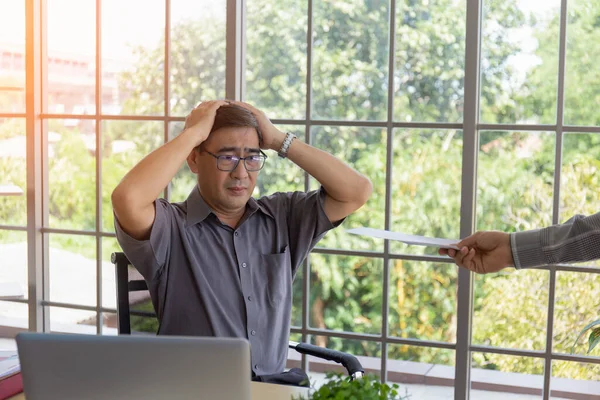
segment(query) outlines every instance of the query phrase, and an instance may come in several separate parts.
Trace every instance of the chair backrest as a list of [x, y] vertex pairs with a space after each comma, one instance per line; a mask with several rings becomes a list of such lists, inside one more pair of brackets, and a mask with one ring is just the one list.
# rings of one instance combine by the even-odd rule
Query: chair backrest
[[144, 291], [148, 290], [146, 282], [142, 279], [129, 280], [129, 267], [131, 263], [123, 252], [116, 252], [111, 254], [111, 262], [115, 265], [116, 277], [117, 307], [117, 328], [119, 334], [131, 334], [131, 315], [136, 315], [144, 317], [156, 317], [156, 314], [152, 312], [139, 311], [130, 309], [130, 292]]

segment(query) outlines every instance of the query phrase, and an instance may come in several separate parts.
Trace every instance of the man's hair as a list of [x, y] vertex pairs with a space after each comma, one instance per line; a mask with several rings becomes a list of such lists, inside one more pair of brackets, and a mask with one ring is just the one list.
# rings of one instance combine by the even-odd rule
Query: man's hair
[[[217, 110], [214, 123], [210, 133], [222, 128], [231, 127], [245, 127], [254, 128], [258, 134], [259, 144], [262, 144], [262, 133], [259, 127], [258, 121], [252, 112], [240, 106], [232, 104], [221, 107]], [[201, 144], [197, 149], [201, 150]]]

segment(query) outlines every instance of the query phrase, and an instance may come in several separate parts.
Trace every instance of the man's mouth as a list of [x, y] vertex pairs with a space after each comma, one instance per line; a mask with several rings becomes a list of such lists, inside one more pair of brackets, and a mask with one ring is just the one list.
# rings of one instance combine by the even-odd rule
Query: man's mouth
[[233, 187], [229, 187], [228, 190], [236, 194], [240, 194], [246, 191], [246, 188], [241, 186], [231, 186]]

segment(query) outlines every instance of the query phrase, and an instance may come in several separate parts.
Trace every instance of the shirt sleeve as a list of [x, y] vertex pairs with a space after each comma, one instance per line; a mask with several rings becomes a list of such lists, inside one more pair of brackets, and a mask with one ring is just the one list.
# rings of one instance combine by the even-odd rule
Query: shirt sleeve
[[515, 267], [518, 269], [543, 265], [574, 262], [582, 262], [600, 258], [600, 213], [589, 216], [576, 215], [565, 223], [535, 230], [514, 233], [510, 235], [511, 246]]
[[171, 217], [170, 209], [171, 205], [165, 200], [161, 198], [154, 201], [155, 209], [155, 219], [151, 229], [150, 238], [146, 240], [138, 240], [132, 237], [124, 231], [115, 214], [114, 219], [117, 239], [125, 254], [134, 267], [140, 272], [147, 282], [151, 282], [159, 276], [166, 262], [167, 256], [169, 252], [171, 232]]
[[326, 232], [340, 225], [344, 221], [342, 220], [332, 223], [327, 216], [324, 209], [324, 202], [326, 194], [325, 190], [322, 186], [319, 190], [308, 192], [299, 192], [287, 193], [287, 214], [290, 245], [292, 260], [292, 270], [294, 274], [308, 254], [314, 247], [324, 236]]

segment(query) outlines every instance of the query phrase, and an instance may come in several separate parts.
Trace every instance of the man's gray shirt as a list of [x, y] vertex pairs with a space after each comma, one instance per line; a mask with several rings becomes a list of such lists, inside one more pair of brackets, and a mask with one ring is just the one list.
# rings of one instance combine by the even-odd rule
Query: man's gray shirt
[[133, 265], [145, 277], [160, 323], [159, 334], [197, 336], [242, 337], [250, 341], [253, 372], [258, 375], [278, 373], [284, 371], [287, 354], [292, 300], [292, 281], [303, 260], [325, 233], [334, 227], [324, 212], [323, 203], [326, 191], [278, 193], [257, 200], [250, 198], [244, 216], [236, 230], [221, 223], [202, 198], [196, 186], [184, 203], [170, 203], [161, 198], [155, 201], [156, 214], [149, 240], [138, 241], [124, 232], [115, 217], [117, 238], [124, 252]]
[[582, 262], [600, 258], [600, 213], [589, 216], [576, 215], [564, 224], [556, 225], [540, 229], [514, 233], [510, 234], [512, 253], [516, 269], [543, 265], [576, 262]]

